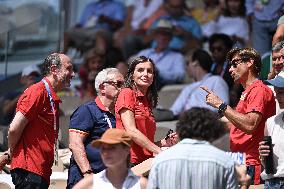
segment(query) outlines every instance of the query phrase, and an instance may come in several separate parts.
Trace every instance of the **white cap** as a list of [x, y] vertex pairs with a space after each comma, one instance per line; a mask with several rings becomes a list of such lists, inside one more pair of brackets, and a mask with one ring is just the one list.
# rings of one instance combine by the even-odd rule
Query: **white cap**
[[30, 65], [26, 67], [22, 70], [22, 78], [24, 76], [28, 76], [32, 73], [39, 73], [37, 74], [41, 75], [40, 68], [39, 70], [38, 66], [34, 65]]
[[275, 78], [270, 80], [266, 80], [265, 83], [267, 83], [275, 87], [280, 88], [284, 88], [284, 71], [281, 71]]

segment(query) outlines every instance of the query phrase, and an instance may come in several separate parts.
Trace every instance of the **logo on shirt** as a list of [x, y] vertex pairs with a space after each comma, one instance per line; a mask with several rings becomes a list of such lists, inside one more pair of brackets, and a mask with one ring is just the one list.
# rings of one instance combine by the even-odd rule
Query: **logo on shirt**
[[240, 100], [245, 100], [245, 99], [247, 95], [247, 93], [245, 93], [241, 95]]

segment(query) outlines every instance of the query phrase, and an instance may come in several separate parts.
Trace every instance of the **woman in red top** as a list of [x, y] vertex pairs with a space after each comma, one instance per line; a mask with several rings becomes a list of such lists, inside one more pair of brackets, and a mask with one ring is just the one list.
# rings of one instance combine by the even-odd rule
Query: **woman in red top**
[[134, 165], [138, 164], [147, 159], [153, 157], [153, 153], [157, 154], [161, 152], [160, 146], [170, 146], [175, 139], [176, 139], [174, 134], [167, 140], [163, 139], [160, 141], [154, 143], [154, 137], [156, 129], [156, 124], [152, 112], [152, 108], [156, 107], [158, 99], [157, 90], [155, 84], [157, 76], [155, 66], [152, 60], [143, 56], [134, 58], [129, 65], [129, 67], [124, 86], [119, 95], [117, 100], [115, 109], [116, 117], [116, 128], [124, 129], [132, 136], [134, 143], [131, 148], [131, 163]]

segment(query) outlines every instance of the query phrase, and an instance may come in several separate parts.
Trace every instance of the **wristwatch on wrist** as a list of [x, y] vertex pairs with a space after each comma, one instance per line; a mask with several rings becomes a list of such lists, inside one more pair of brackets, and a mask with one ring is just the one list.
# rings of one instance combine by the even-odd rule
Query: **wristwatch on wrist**
[[227, 104], [223, 102], [218, 108], [218, 112], [219, 114], [223, 114], [224, 112], [227, 108]]
[[2, 155], [6, 155], [8, 157], [7, 160], [8, 158], [8, 163], [11, 163], [11, 157], [9, 153], [7, 152], [6, 152]]

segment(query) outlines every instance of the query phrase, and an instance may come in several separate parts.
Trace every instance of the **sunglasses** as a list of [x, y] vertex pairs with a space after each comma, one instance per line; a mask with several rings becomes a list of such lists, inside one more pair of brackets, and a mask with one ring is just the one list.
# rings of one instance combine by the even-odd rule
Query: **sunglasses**
[[235, 68], [237, 67], [237, 65], [241, 64], [241, 63], [250, 59], [251, 58], [237, 58], [239, 59], [235, 59], [230, 62], [230, 65]]
[[124, 82], [122, 81], [106, 81], [102, 83], [107, 83], [114, 86], [118, 88], [121, 88], [123, 86]]
[[272, 56], [272, 61], [277, 61], [278, 60], [279, 61], [284, 60], [284, 55], [280, 55], [282, 56]]
[[226, 49], [220, 46], [215, 46], [217, 47], [211, 47], [210, 50], [212, 52], [216, 51], [215, 50], [219, 52], [223, 51]]

